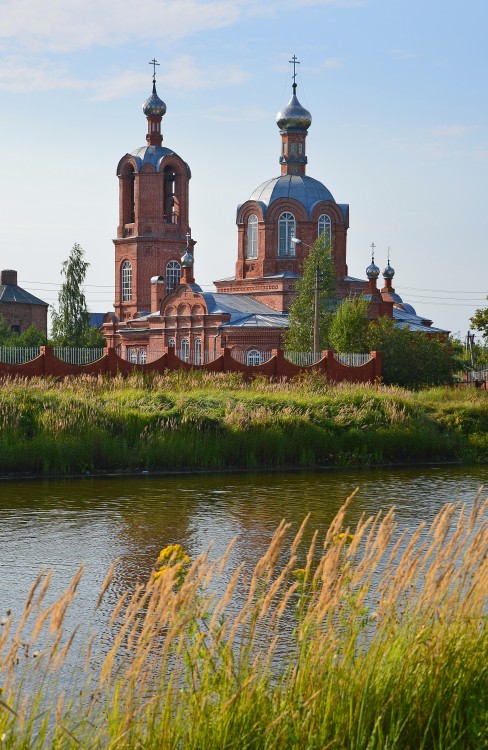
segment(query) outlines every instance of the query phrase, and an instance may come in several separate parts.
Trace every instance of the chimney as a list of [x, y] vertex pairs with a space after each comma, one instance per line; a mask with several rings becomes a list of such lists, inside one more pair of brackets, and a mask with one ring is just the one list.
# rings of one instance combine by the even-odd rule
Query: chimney
[[0, 274], [0, 283], [3, 285], [17, 285], [17, 270], [2, 270]]
[[164, 296], [164, 284], [165, 280], [164, 276], [155, 276], [151, 278], [151, 313], [156, 313], [160, 311], [161, 305], [162, 300]]

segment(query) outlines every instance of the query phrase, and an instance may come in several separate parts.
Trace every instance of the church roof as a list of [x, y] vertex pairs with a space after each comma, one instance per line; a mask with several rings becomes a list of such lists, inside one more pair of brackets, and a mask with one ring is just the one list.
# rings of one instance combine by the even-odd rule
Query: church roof
[[321, 201], [331, 201], [335, 203], [334, 199], [331, 193], [322, 183], [315, 179], [306, 175], [290, 175], [288, 174], [273, 178], [263, 183], [255, 189], [250, 197], [250, 200], [260, 201], [268, 207], [274, 201], [281, 198], [291, 198], [296, 200], [302, 204], [306, 209], [309, 214], [315, 204]]
[[209, 314], [214, 314], [225, 313], [230, 314], [231, 319], [230, 323], [234, 322], [244, 317], [254, 316], [258, 316], [266, 318], [270, 316], [277, 320], [282, 320], [287, 316], [283, 316], [274, 309], [260, 302], [249, 296], [241, 294], [221, 293], [216, 293], [204, 292], [202, 294]]
[[0, 303], [11, 303], [24, 304], [48, 306], [49, 304], [31, 294], [15, 284], [0, 284]]
[[[182, 159], [173, 150], [166, 147], [154, 145], [146, 145], [138, 148], [131, 152], [130, 156], [134, 158], [137, 167], [137, 171], [140, 171], [145, 164], [152, 164], [156, 171], [159, 171], [161, 161], [167, 156], [175, 156], [179, 159]], [[185, 163], [189, 176], [191, 176], [189, 165]]]
[[393, 317], [396, 327], [407, 328], [411, 331], [432, 334], [441, 334], [439, 333], [449, 334], [448, 330], [433, 327], [425, 324], [426, 318], [417, 315], [404, 308], [407, 307], [413, 310], [411, 306], [404, 303], [402, 307], [394, 304], [393, 311]]

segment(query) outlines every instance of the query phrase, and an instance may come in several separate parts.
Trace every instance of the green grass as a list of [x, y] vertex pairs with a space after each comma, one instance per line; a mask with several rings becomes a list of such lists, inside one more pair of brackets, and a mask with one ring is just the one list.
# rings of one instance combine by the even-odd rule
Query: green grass
[[239, 376], [193, 372], [151, 376], [107, 379], [80, 378], [58, 382], [47, 379], [2, 382], [0, 390], [0, 470], [5, 473], [28, 472], [44, 474], [68, 474], [99, 471], [260, 469], [294, 467], [368, 466], [393, 463], [448, 462], [482, 463], [488, 461], [488, 396], [485, 391], [446, 387], [414, 392], [392, 387], [349, 384], [333, 385], [316, 374], [289, 382], [270, 382], [262, 377], [248, 383]]
[[[348, 750], [479, 750], [488, 746], [488, 637], [486, 604], [488, 593], [488, 501], [477, 498], [470, 512], [448, 504], [427, 530], [421, 525], [401, 541], [397, 537], [393, 510], [382, 518], [362, 519], [352, 533], [346, 528], [347, 502], [321, 539], [316, 532], [310, 545], [304, 545], [304, 525], [294, 538], [283, 521], [263, 557], [246, 568], [230, 569], [229, 550], [222, 560], [211, 561], [207, 553], [190, 562], [179, 548], [167, 548], [160, 564], [165, 564], [158, 577], [148, 571], [147, 583], [125, 594], [115, 606], [95, 675], [90, 667], [94, 653], [88, 645], [68, 664], [72, 682], [62, 692], [59, 678], [72, 645], [71, 634], [65, 631], [65, 616], [75, 597], [79, 574], [58, 600], [49, 604], [49, 580], [42, 574], [34, 584], [23, 614], [3, 621], [0, 639], [0, 747], [10, 750], [71, 750], [79, 747], [94, 750], [322, 750], [327, 747]], [[100, 595], [110, 586], [111, 570]]]

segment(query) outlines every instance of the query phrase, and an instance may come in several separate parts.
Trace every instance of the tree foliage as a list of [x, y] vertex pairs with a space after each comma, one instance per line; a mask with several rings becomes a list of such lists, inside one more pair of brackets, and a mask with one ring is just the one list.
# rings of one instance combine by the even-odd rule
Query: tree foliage
[[480, 331], [487, 342], [488, 342], [488, 307], [482, 308], [476, 310], [474, 315], [470, 319], [473, 326], [476, 330]]
[[331, 253], [331, 243], [323, 234], [315, 242], [303, 264], [303, 276], [298, 280], [296, 288], [296, 297], [290, 306], [289, 315], [289, 327], [286, 337], [286, 350], [293, 352], [312, 352], [314, 347], [314, 323], [315, 301], [316, 273], [318, 268], [319, 284], [319, 303], [318, 307], [319, 329], [319, 351], [329, 348], [329, 329], [336, 305], [335, 269]]
[[12, 331], [2, 316], [0, 314], [0, 346], [19, 347], [41, 346], [47, 344], [47, 336], [39, 330], [33, 325], [29, 326], [23, 333], [19, 333]]
[[370, 351], [369, 337], [370, 331], [370, 323], [368, 317], [368, 302], [362, 297], [349, 297], [342, 302], [337, 308], [330, 323], [329, 338], [330, 347], [341, 353], [349, 352], [361, 353]]
[[90, 328], [89, 317], [83, 286], [89, 265], [84, 259], [84, 251], [79, 244], [75, 242], [67, 260], [62, 263], [61, 275], [65, 277], [58, 296], [58, 310], [52, 310], [52, 340], [55, 345], [69, 347], [104, 346], [104, 340], [98, 330]]
[[395, 384], [406, 387], [415, 388], [426, 385], [447, 384], [453, 382], [453, 376], [459, 365], [457, 360], [455, 348], [451, 346], [450, 340], [445, 340], [396, 326], [391, 318], [381, 317], [370, 324], [369, 346], [370, 350], [380, 351], [382, 356], [382, 379], [387, 384]]

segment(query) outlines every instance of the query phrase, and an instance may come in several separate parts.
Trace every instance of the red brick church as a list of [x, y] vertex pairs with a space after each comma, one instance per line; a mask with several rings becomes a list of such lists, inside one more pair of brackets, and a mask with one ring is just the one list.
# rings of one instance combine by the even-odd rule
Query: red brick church
[[281, 142], [279, 159], [281, 174], [259, 185], [237, 209], [238, 244], [235, 276], [215, 281], [216, 292], [203, 292], [193, 275], [195, 243], [191, 237], [189, 207], [189, 184], [191, 177], [189, 165], [170, 148], [163, 146], [162, 121], [167, 105], [158, 97], [154, 76], [152, 93], [142, 107], [147, 119], [146, 144], [122, 157], [117, 168], [119, 183], [119, 223], [115, 243], [115, 312], [106, 315], [102, 329], [109, 346], [115, 347], [121, 356], [135, 362], [152, 361], [173, 345], [182, 359], [199, 363], [213, 359], [227, 346], [235, 357], [248, 364], [260, 364], [271, 350], [282, 347], [288, 323], [288, 310], [310, 246], [322, 234], [330, 238], [337, 279], [337, 296], [343, 298], [351, 294], [365, 294], [370, 302], [370, 316], [388, 315], [412, 329], [437, 332], [394, 292], [392, 285], [394, 272], [389, 263], [384, 272], [384, 287], [378, 291], [377, 282], [380, 271], [373, 261], [366, 271], [368, 281], [349, 277], [346, 259], [349, 205], [337, 203], [324, 183], [307, 175], [306, 139], [313, 117], [298, 101], [294, 74], [291, 100], [276, 117]]

